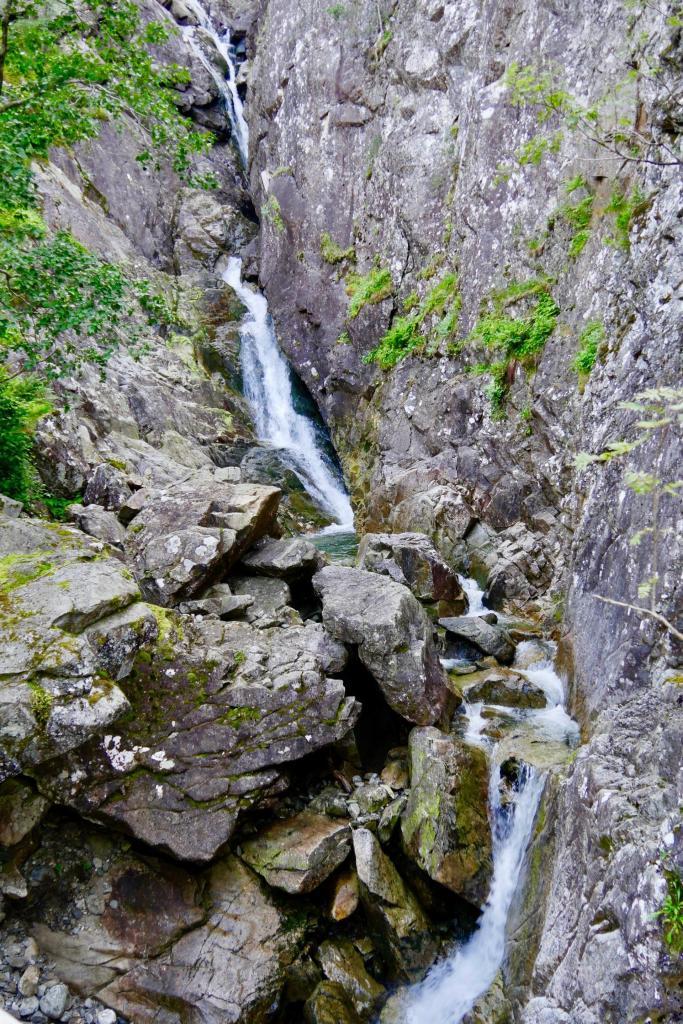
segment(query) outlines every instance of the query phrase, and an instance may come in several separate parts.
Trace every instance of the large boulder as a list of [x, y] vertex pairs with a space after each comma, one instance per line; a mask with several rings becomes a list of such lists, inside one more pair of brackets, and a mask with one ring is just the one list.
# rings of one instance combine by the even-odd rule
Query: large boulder
[[210, 583], [220, 579], [253, 543], [274, 528], [280, 493], [276, 488], [250, 484], [218, 482], [212, 474], [197, 472], [188, 479], [159, 490], [147, 489], [135, 496], [141, 507], [127, 531], [126, 553], [144, 596], [158, 604], [170, 606], [192, 597]]
[[274, 577], [289, 581], [312, 575], [324, 565], [324, 558], [315, 546], [304, 538], [290, 538], [276, 539], [266, 538], [256, 544], [241, 560], [248, 573], [260, 576]]
[[128, 708], [128, 701], [116, 683], [128, 674], [135, 652], [154, 640], [158, 629], [152, 612], [139, 600], [140, 590], [121, 562], [104, 554], [102, 543], [95, 542], [77, 530], [27, 519], [0, 517], [0, 778], [69, 750], [108, 727]]
[[489, 774], [486, 755], [480, 748], [471, 746], [434, 728], [418, 728], [411, 731], [409, 742], [411, 787], [401, 821], [402, 840], [405, 851], [431, 878], [478, 906], [483, 905], [488, 893], [492, 870], [492, 841], [487, 811]]
[[362, 957], [349, 939], [340, 938], [323, 942], [320, 946], [318, 956], [323, 972], [329, 981], [339, 984], [361, 1019], [366, 1020], [372, 1017], [386, 993], [385, 988], [370, 975], [366, 968]]
[[[267, 1019], [269, 1008], [278, 1000], [288, 967], [298, 954], [301, 941], [301, 927], [291, 924], [277, 907], [261, 881], [237, 857], [229, 856], [202, 872], [193, 872], [148, 855], [142, 858], [125, 848], [130, 844], [106, 838], [84, 826], [56, 833], [53, 840], [37, 851], [30, 863], [29, 899], [25, 914], [41, 952], [53, 962], [55, 975], [82, 995], [99, 999], [125, 1018], [145, 1024], [174, 1024], [191, 1020], [201, 1024], [249, 1024]], [[46, 887], [44, 880], [52, 877], [55, 858], [61, 863], [60, 885]]]
[[293, 894], [310, 892], [323, 882], [349, 856], [351, 845], [351, 832], [348, 822], [308, 811], [304, 811], [290, 819], [275, 821], [262, 830], [255, 838], [241, 842], [241, 855], [246, 862], [272, 886]]
[[259, 631], [244, 623], [226, 622], [210, 617], [192, 620], [177, 613], [159, 610], [160, 636], [155, 650], [139, 660], [124, 687], [131, 711], [105, 735], [94, 739], [38, 776], [39, 788], [56, 802], [68, 805], [86, 815], [119, 827], [181, 859], [201, 861], [212, 859], [232, 835], [239, 814], [287, 787], [280, 768], [342, 738], [353, 728], [360, 709], [356, 701], [346, 697], [342, 681], [327, 678], [317, 658], [283, 630]]
[[390, 971], [397, 976], [412, 980], [418, 979], [435, 958], [437, 950], [430, 923], [416, 898], [406, 885], [388, 856], [384, 853], [372, 832], [364, 828], [357, 828], [352, 835], [362, 903], [367, 914], [371, 929]]
[[358, 555], [360, 568], [388, 576], [397, 582], [407, 585], [422, 603], [437, 605], [439, 615], [459, 615], [467, 610], [467, 599], [463, 591], [458, 575], [445, 563], [428, 537], [420, 533], [401, 533], [397, 534], [366, 534], [361, 541]]
[[379, 684], [389, 705], [403, 717], [417, 724], [430, 724], [435, 722], [447, 711], [451, 698], [433, 641], [431, 624], [424, 610], [408, 588], [385, 577], [366, 571], [338, 566], [327, 566], [313, 578], [314, 588], [322, 600], [324, 626], [331, 635], [341, 641], [357, 645], [359, 657]]
[[541, 709], [547, 706], [547, 698], [542, 689], [523, 676], [510, 672], [493, 671], [488, 673], [483, 679], [474, 683], [465, 690], [468, 702], [476, 702], [527, 709]]
[[508, 632], [501, 626], [487, 622], [485, 618], [478, 616], [469, 617], [448, 617], [439, 619], [439, 625], [445, 629], [447, 634], [460, 640], [464, 640], [473, 645], [484, 654], [493, 656], [502, 664], [510, 664], [514, 658], [515, 650], [515, 645]]
[[336, 982], [325, 980], [320, 982], [313, 993], [304, 1006], [304, 1019], [307, 1024], [360, 1024], [360, 1019], [354, 1010], [351, 1002], [343, 987]]

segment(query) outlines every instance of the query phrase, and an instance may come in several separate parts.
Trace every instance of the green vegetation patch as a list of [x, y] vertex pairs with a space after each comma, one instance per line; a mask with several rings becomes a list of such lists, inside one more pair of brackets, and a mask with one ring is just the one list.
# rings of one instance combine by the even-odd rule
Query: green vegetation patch
[[347, 261], [355, 261], [355, 253], [353, 244], [346, 249], [342, 249], [331, 237], [329, 233], [326, 232], [322, 234], [320, 242], [320, 250], [323, 260], [329, 264], [334, 265]]
[[49, 719], [53, 702], [53, 696], [40, 686], [37, 682], [33, 681], [28, 684], [31, 693], [30, 700], [30, 707], [36, 721], [41, 728], [45, 728]]
[[276, 196], [271, 194], [261, 208], [262, 219], [271, 225], [277, 234], [282, 234], [285, 230], [285, 223], [282, 214], [280, 204]]
[[348, 315], [349, 319], [355, 319], [365, 306], [379, 303], [389, 297], [393, 291], [393, 283], [390, 270], [377, 266], [364, 276], [354, 273], [348, 274], [346, 278], [346, 290], [349, 297]]
[[683, 952], [683, 878], [675, 871], [667, 871], [667, 893], [661, 908], [657, 913], [663, 924], [664, 938], [672, 953], [678, 955]]
[[429, 356], [437, 352], [441, 341], [452, 336], [456, 331], [461, 303], [457, 275], [448, 271], [440, 281], [430, 288], [421, 302], [416, 292], [410, 293], [403, 306], [408, 315], [397, 317], [380, 341], [364, 358], [365, 363], [375, 362], [384, 370], [390, 369], [407, 356], [418, 350], [425, 351]]
[[573, 363], [573, 368], [579, 375], [588, 376], [596, 363], [599, 347], [605, 337], [604, 326], [600, 320], [593, 320], [584, 328], [579, 337], [579, 348]]

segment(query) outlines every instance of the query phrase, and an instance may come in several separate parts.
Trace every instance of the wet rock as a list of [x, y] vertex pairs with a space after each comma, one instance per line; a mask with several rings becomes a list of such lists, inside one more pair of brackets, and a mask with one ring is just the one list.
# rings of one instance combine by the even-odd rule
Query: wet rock
[[263, 830], [254, 838], [243, 842], [241, 846], [242, 858], [272, 886], [293, 894], [310, 892], [323, 882], [350, 854], [351, 834], [348, 823], [306, 811], [293, 818], [282, 821], [276, 821]]
[[345, 939], [322, 942], [318, 952], [318, 957], [324, 974], [327, 979], [340, 985], [360, 1018], [366, 1020], [371, 1018], [386, 991], [367, 971], [362, 958], [350, 941]]
[[281, 540], [263, 539], [242, 558], [242, 564], [249, 573], [259, 576], [273, 577], [290, 581], [306, 576], [311, 576], [321, 568], [324, 563], [322, 555], [312, 543], [302, 538], [286, 538]]
[[344, 567], [328, 566], [314, 577], [314, 587], [323, 602], [323, 624], [330, 634], [339, 640], [358, 645], [359, 657], [377, 681], [391, 707], [405, 718], [418, 724], [427, 724], [438, 720], [449, 705], [450, 699], [445, 677], [434, 647], [431, 625], [419, 603], [406, 587], [376, 574]]
[[510, 664], [514, 658], [515, 646], [507, 631], [502, 627], [488, 623], [483, 617], [447, 617], [439, 620], [439, 624], [445, 628], [448, 635], [470, 642], [485, 654], [495, 657], [501, 664]]
[[326, 678], [318, 660], [289, 638], [286, 628], [266, 634], [243, 623], [221, 621], [211, 617], [192, 620], [167, 611], [161, 615], [160, 637], [153, 651], [137, 663], [133, 675], [123, 684], [131, 710], [114, 728], [38, 776], [41, 791], [83, 813], [129, 831], [137, 837], [182, 859], [202, 861], [212, 858], [231, 836], [239, 813], [277, 793], [286, 785], [279, 768], [342, 738], [352, 728], [360, 711], [357, 702], [346, 697], [342, 682]]
[[74, 522], [83, 532], [112, 546], [122, 548], [126, 536], [125, 529], [115, 514], [99, 505], [91, 504], [84, 506], [75, 504], [70, 506], [68, 511], [70, 520]]
[[360, 1020], [353, 1008], [342, 986], [334, 982], [328, 981], [322, 981], [305, 1005], [304, 1010], [304, 1017], [307, 1024], [360, 1024]]
[[459, 615], [467, 610], [467, 601], [458, 576], [444, 561], [426, 535], [418, 533], [402, 533], [398, 534], [366, 534], [361, 541], [358, 554], [359, 568], [387, 575], [396, 582], [407, 585], [421, 603], [436, 604], [440, 615]]
[[436, 945], [431, 933], [430, 923], [415, 897], [406, 886], [390, 859], [382, 851], [378, 841], [368, 829], [358, 827], [352, 835], [362, 902], [370, 922], [372, 932], [376, 934], [379, 947], [391, 969], [399, 976], [415, 980], [433, 960], [436, 954]]
[[483, 905], [488, 892], [492, 869], [492, 842], [487, 812], [488, 800], [488, 768], [486, 756], [480, 748], [470, 746], [433, 728], [413, 729], [410, 735], [410, 768], [411, 786], [406, 807], [401, 820], [402, 839], [406, 853], [433, 879], [478, 906]]
[[474, 684], [466, 690], [467, 700], [471, 702], [476, 702], [520, 708], [533, 708], [537, 709], [546, 707], [547, 701], [545, 694], [540, 688], [524, 677], [514, 673], [505, 674], [494, 672], [488, 674], [485, 679]]
[[341, 874], [336, 881], [334, 891], [333, 901], [330, 910], [330, 915], [333, 921], [342, 921], [347, 919], [357, 910], [359, 903], [359, 880], [355, 871], [348, 871]]
[[258, 485], [218, 483], [211, 475], [197, 473], [184, 482], [173, 484], [164, 490], [147, 492], [142, 508], [127, 531], [126, 555], [145, 596], [159, 604], [169, 606], [192, 597], [214, 580], [225, 574], [247, 548], [273, 525], [279, 500], [279, 490]]

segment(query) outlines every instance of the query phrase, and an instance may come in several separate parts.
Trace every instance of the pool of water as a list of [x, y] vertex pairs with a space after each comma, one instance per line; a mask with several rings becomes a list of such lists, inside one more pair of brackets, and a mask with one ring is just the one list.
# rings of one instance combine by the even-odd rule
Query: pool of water
[[327, 554], [332, 562], [355, 560], [359, 544], [358, 535], [353, 531], [336, 530], [332, 528], [307, 537], [319, 550]]

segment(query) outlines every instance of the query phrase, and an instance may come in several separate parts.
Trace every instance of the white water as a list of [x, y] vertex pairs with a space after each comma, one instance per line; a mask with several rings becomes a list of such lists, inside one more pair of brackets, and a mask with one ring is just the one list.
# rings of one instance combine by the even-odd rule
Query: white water
[[514, 806], [511, 818], [502, 811], [496, 770], [492, 775], [490, 792], [493, 820], [494, 873], [489, 896], [477, 929], [471, 939], [448, 959], [435, 966], [420, 985], [416, 986], [406, 1007], [406, 1021], [410, 1024], [457, 1024], [492, 983], [503, 960], [506, 921], [531, 833], [536, 812], [543, 788], [544, 776], [529, 770]]
[[485, 614], [488, 610], [483, 603], [483, 598], [484, 592], [473, 578], [461, 576], [459, 578], [464, 592], [468, 600], [468, 611], [464, 614], [468, 617]]
[[200, 27], [208, 34], [227, 69], [227, 75], [223, 75], [218, 67], [210, 60], [202, 46], [200, 37], [195, 26], [186, 26], [182, 33], [205, 68], [214, 79], [226, 106], [231, 124], [234, 139], [240, 154], [244, 167], [248, 167], [249, 131], [245, 117], [243, 104], [237, 89], [235, 61], [229, 31], [220, 36], [214, 28], [209, 16], [198, 0], [185, 0], [186, 5], [196, 17]]
[[310, 419], [295, 410], [289, 368], [277, 344], [265, 297], [245, 284], [241, 278], [241, 261], [235, 257], [230, 259], [223, 278], [235, 291], [249, 312], [241, 327], [241, 355], [245, 394], [253, 415], [258, 437], [282, 451], [284, 457], [300, 477], [310, 495], [338, 524], [337, 529], [350, 530], [353, 526], [353, 513], [350, 501], [339, 476], [321, 449], [314, 425]]

